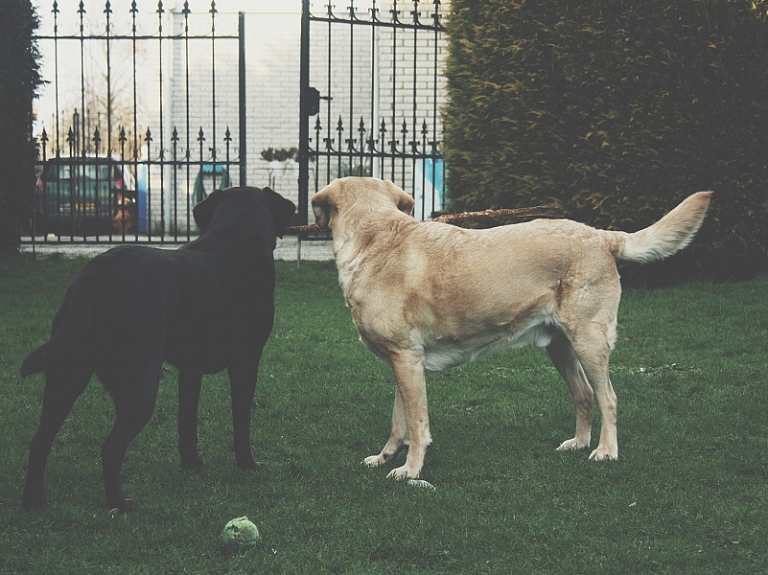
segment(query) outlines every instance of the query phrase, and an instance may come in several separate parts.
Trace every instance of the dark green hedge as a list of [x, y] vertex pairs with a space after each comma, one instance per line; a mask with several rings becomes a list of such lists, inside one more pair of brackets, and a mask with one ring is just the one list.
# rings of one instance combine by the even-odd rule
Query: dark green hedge
[[18, 250], [20, 235], [20, 211], [24, 202], [30, 202], [34, 181], [34, 165], [37, 151], [31, 136], [32, 124], [32, 103], [40, 82], [38, 71], [39, 54], [32, 38], [38, 24], [37, 16], [29, 0], [1, 0], [0, 6], [0, 253], [12, 253]]
[[644, 278], [692, 276], [720, 279], [742, 278], [768, 270], [768, 31], [763, 3], [733, 0], [626, 1], [554, 0], [543, 2], [504, 0], [453, 0], [449, 22], [448, 101], [444, 111], [446, 152], [451, 211], [558, 203], [570, 217], [600, 227], [633, 231], [652, 223], [691, 192], [715, 189], [712, 211], [693, 247], [664, 264], [645, 267]]

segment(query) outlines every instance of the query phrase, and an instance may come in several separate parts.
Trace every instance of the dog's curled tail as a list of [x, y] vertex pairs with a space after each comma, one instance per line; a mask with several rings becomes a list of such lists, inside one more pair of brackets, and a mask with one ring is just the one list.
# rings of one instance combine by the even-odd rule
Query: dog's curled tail
[[54, 328], [50, 340], [32, 351], [23, 362], [20, 369], [21, 378], [43, 371], [50, 366], [62, 361], [73, 358], [77, 350], [82, 344], [88, 329], [92, 324], [99, 301], [98, 296], [91, 287], [91, 278], [82, 276], [75, 279], [70, 287], [54, 322]]
[[643, 263], [664, 259], [684, 248], [691, 242], [704, 220], [712, 196], [712, 191], [703, 191], [691, 195], [661, 219], [652, 225], [635, 233], [617, 232], [607, 232], [610, 237], [611, 251], [617, 259], [628, 261]]

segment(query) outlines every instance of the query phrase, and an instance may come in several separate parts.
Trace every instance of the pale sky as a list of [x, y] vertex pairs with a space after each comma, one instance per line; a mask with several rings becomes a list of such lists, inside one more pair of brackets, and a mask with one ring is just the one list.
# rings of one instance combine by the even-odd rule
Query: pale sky
[[[249, 49], [256, 44], [263, 47], [260, 53], [268, 56], [270, 49], [279, 51], [287, 38], [294, 38], [299, 33], [302, 0], [216, 0], [215, 5], [217, 11], [216, 34], [237, 34], [237, 19], [235, 14], [241, 11], [246, 13], [246, 44]], [[81, 62], [79, 0], [58, 0], [58, 36], [70, 36], [76, 39], [58, 41], [58, 107], [60, 117], [63, 112], [70, 116], [74, 108], [81, 108], [81, 66], [87, 75], [94, 67], [99, 75], [106, 42], [100, 39], [95, 49], [95, 60], [86, 52], [85, 61]], [[54, 127], [57, 107], [53, 80], [57, 77], [55, 69], [54, 41], [42, 39], [37, 43], [42, 55], [41, 72], [48, 84], [42, 86], [35, 104], [37, 119], [35, 134], [39, 135], [44, 126], [50, 135]], [[106, 0], [84, 0], [83, 34], [105, 37], [106, 23], [105, 12]], [[111, 36], [130, 36], [132, 32], [131, 0], [110, 0], [110, 12]], [[157, 0], [137, 0], [137, 34], [156, 35], [158, 28]], [[190, 18], [190, 34], [209, 35], [211, 0], [189, 0]], [[130, 66], [129, 58], [125, 54], [129, 41], [112, 42], [113, 86], [129, 80], [121, 77]], [[54, 36], [53, 0], [31, 0], [42, 23], [36, 34], [43, 36]], [[163, 0], [164, 18], [163, 34], [179, 34], [181, 30], [169, 31], [171, 13], [182, 9], [184, 0]], [[282, 15], [272, 37], [264, 37], [263, 28], [255, 24], [259, 14]], [[372, 4], [370, 0], [353, 0], [360, 18], [365, 18]], [[314, 14], [325, 14], [329, 0], [310, 0], [311, 9]], [[351, 0], [330, 0], [337, 15], [344, 16]], [[377, 4], [384, 11], [386, 2], [381, 0]], [[70, 124], [62, 116], [59, 125]], [[257, 63], [249, 62], [251, 68]]]

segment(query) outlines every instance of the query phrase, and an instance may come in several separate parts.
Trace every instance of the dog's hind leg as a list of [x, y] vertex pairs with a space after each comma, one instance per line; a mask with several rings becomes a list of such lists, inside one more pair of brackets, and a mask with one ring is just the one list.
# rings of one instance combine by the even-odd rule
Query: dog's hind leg
[[22, 508], [26, 510], [41, 509], [46, 505], [44, 490], [44, 477], [47, 460], [54, 440], [63, 423], [70, 412], [76, 400], [86, 387], [92, 374], [89, 367], [81, 366], [77, 369], [72, 366], [58, 366], [46, 370], [46, 382], [43, 399], [40, 423], [30, 446], [27, 474], [22, 497]]
[[233, 423], [234, 443], [233, 442], [236, 464], [240, 469], [257, 470], [263, 465], [254, 461], [250, 437], [250, 431], [254, 393], [257, 381], [259, 364], [261, 356], [260, 350], [249, 357], [229, 366], [228, 371], [230, 380]]
[[187, 368], [180, 368], [178, 379], [178, 400], [179, 404], [178, 423], [179, 442], [178, 447], [182, 469], [202, 469], [203, 464], [198, 451], [198, 409], [202, 378], [202, 374], [197, 370], [191, 370]]
[[408, 431], [402, 397], [400, 393], [399, 388], [395, 385], [395, 394], [392, 418], [392, 430], [389, 439], [382, 450], [378, 455], [369, 456], [363, 460], [364, 464], [371, 467], [375, 467], [381, 465], [394, 458], [408, 445]]
[[139, 370], [138, 377], [123, 380], [117, 385], [113, 382], [105, 382], [113, 397], [116, 413], [116, 421], [101, 450], [103, 478], [106, 492], [106, 503], [108, 508], [129, 511], [139, 506], [135, 501], [127, 499], [123, 490], [120, 474], [123, 461], [129, 445], [149, 420], [154, 409], [162, 366], [162, 357], [149, 362]]
[[562, 332], [558, 332], [546, 350], [557, 370], [568, 386], [576, 412], [576, 430], [574, 438], [564, 441], [557, 449], [561, 451], [586, 448], [590, 445], [593, 416], [593, 390], [574, 350], [566, 335]]
[[[393, 353], [390, 359], [402, 403], [403, 415], [406, 423], [408, 443], [408, 454], [404, 465], [391, 471], [388, 476], [395, 479], [418, 478], [422, 468], [427, 448], [431, 443], [429, 424], [425, 374], [425, 361], [423, 353], [414, 352], [409, 350]], [[394, 429], [394, 433], [400, 433]]]
[[611, 347], [612, 335], [615, 331], [615, 325], [611, 322], [600, 322], [594, 321], [587, 325], [582, 326], [577, 340], [572, 343], [577, 356], [587, 378], [594, 389], [598, 402], [601, 414], [601, 428], [600, 439], [597, 447], [590, 455], [590, 460], [618, 459], [617, 424], [617, 398], [612, 386], [609, 373], [609, 358]]

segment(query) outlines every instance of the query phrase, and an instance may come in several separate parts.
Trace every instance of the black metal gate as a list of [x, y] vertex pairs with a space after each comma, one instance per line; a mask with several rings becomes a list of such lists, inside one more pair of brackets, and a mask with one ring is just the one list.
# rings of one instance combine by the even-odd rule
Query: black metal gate
[[[246, 176], [244, 14], [219, 14], [213, 0], [206, 12], [193, 13], [187, 1], [167, 11], [162, 2], [115, 0], [50, 3], [50, 12], [40, 8], [41, 27], [36, 39], [47, 60], [45, 98], [38, 102], [39, 150], [38, 176], [32, 213], [24, 219], [23, 243], [187, 242], [197, 231], [190, 213], [195, 203], [216, 187], [237, 183], [244, 185]], [[219, 88], [216, 75], [238, 78], [237, 90]]]
[[440, 1], [370, 1], [361, 9], [362, 2], [351, 0], [344, 13], [336, 13], [332, 2], [323, 3], [322, 13], [313, 13], [311, 0], [303, 0], [301, 47], [301, 103], [299, 161], [299, 217], [307, 222], [309, 196], [338, 176], [367, 175], [390, 179], [414, 196], [416, 203], [413, 215], [424, 220], [442, 208], [444, 197], [443, 183], [445, 171], [441, 148], [442, 132], [439, 109], [443, 93], [441, 66], [444, 48], [443, 8]]

